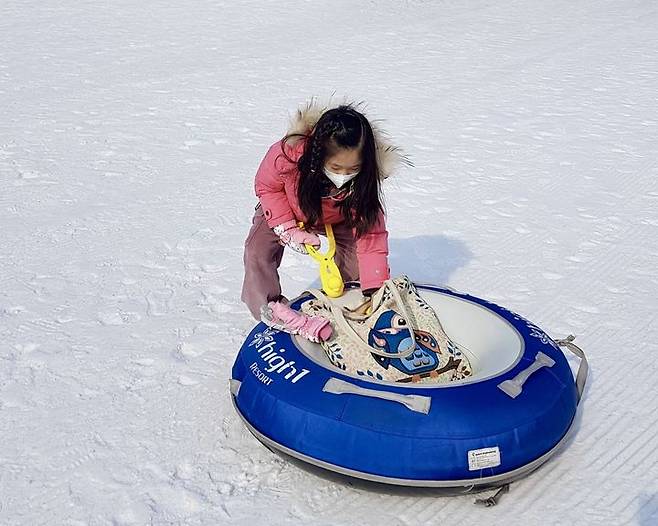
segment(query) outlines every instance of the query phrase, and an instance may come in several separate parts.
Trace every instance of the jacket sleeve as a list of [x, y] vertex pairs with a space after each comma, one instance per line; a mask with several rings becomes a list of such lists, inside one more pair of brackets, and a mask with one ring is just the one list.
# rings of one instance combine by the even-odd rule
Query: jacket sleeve
[[284, 173], [294, 167], [283, 155], [280, 141], [270, 147], [258, 169], [255, 180], [255, 191], [260, 201], [267, 224], [272, 228], [287, 221], [294, 220], [295, 216], [285, 193]]
[[361, 237], [356, 239], [356, 248], [359, 270], [361, 289], [364, 290], [380, 287], [384, 281], [390, 278], [390, 272], [388, 264], [388, 233], [386, 229], [384, 215], [381, 211], [378, 218], [372, 229]]

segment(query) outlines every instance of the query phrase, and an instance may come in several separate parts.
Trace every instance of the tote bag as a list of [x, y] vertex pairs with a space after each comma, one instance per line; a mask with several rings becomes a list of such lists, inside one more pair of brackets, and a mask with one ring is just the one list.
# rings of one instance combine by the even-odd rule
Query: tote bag
[[354, 309], [343, 308], [320, 291], [313, 289], [309, 291], [314, 298], [303, 303], [301, 310], [309, 316], [321, 315], [329, 319], [333, 329], [332, 337], [321, 344], [330, 362], [345, 372], [375, 380], [408, 383], [445, 383], [469, 378], [473, 373], [467, 351], [447, 336], [434, 310], [418, 293], [414, 285], [406, 275], [386, 281], [372, 297], [371, 301]]

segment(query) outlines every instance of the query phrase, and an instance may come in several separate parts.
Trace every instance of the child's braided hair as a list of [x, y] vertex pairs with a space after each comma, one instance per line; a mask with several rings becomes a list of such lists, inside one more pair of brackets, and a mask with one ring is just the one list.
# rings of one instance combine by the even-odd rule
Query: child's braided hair
[[381, 201], [380, 174], [376, 156], [376, 146], [372, 128], [366, 117], [349, 105], [342, 106], [325, 111], [319, 119], [310, 133], [306, 135], [294, 134], [285, 137], [281, 145], [294, 136], [300, 136], [305, 140], [302, 155], [296, 162], [300, 175], [297, 192], [300, 206], [306, 217], [306, 225], [313, 226], [322, 220], [322, 196], [328, 181], [324, 173], [325, 160], [339, 149], [361, 149], [361, 168], [358, 176], [351, 181], [348, 196], [338, 203], [346, 224], [350, 227], [355, 228], [357, 236], [362, 236], [372, 228], [383, 208]]

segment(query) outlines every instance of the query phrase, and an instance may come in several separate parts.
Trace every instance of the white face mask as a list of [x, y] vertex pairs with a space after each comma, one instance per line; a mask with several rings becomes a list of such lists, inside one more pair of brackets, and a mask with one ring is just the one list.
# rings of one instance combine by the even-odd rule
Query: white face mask
[[331, 171], [325, 167], [324, 172], [325, 176], [338, 188], [342, 187], [357, 176], [360, 172], [356, 172], [349, 174], [339, 174]]

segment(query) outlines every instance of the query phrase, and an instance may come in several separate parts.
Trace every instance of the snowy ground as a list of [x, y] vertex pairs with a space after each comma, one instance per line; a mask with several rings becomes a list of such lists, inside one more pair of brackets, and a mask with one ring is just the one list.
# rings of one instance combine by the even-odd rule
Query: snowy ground
[[[603, 524], [658, 525], [658, 366], [658, 5], [650, 0], [525, 0], [314, 2], [119, 0], [114, 2], [5, 0], [0, 5], [0, 524], [5, 525], [234, 525]], [[369, 115], [379, 119], [416, 163], [386, 185], [393, 270], [490, 299], [527, 317], [558, 338], [573, 332], [590, 359], [591, 374], [576, 432], [568, 447], [536, 473], [515, 484], [496, 509], [475, 507], [472, 496], [447, 498], [426, 492], [379, 492], [308, 472], [270, 453], [247, 433], [232, 409], [226, 382], [236, 352], [253, 323], [239, 298], [242, 247], [254, 204], [253, 174], [266, 148], [284, 132], [287, 114], [312, 95], [333, 93], [367, 101]], [[290, 253], [281, 269], [286, 293], [293, 296], [316, 278], [313, 262]]]

